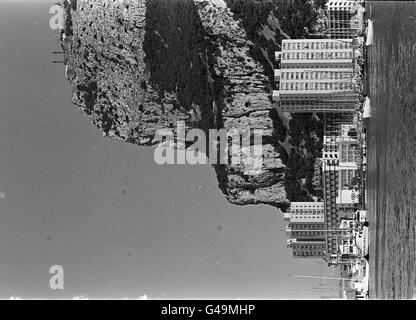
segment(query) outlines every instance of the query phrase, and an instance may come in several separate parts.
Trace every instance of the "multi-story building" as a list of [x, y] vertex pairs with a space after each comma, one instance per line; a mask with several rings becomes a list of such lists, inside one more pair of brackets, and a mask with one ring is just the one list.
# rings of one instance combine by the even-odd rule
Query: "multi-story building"
[[[323, 143], [324, 147], [322, 156], [323, 172], [332, 171], [336, 171], [338, 176], [337, 183], [333, 185], [333, 189], [336, 193], [335, 200], [337, 204], [353, 204], [359, 202], [353, 187], [353, 180], [356, 175], [357, 167], [357, 162], [359, 154], [359, 142], [354, 134], [356, 127], [353, 123], [353, 113], [345, 113], [343, 114], [325, 114]], [[324, 183], [324, 186], [331, 186]]]
[[286, 228], [286, 232], [289, 234], [291, 239], [297, 239], [297, 241], [325, 241], [326, 237], [326, 227], [324, 223], [305, 223], [291, 222]]
[[[358, 148], [358, 140], [354, 137], [353, 113], [325, 114], [324, 133], [324, 145], [322, 161], [324, 200], [324, 206], [326, 214], [326, 221], [328, 230], [336, 230], [342, 219], [347, 219], [352, 217], [354, 210], [354, 206], [358, 201], [358, 196], [353, 186], [357, 168]], [[339, 240], [339, 232], [327, 232], [328, 253], [335, 252], [338, 250]]]
[[324, 133], [322, 161], [324, 202], [292, 202], [289, 212], [284, 214], [285, 220], [289, 222], [286, 231], [289, 237], [288, 246], [293, 249], [293, 257], [324, 257], [329, 259], [330, 255], [338, 252], [339, 246], [342, 241], [342, 234], [339, 229], [341, 220], [353, 218], [354, 206], [358, 201], [358, 197], [354, 188], [359, 148], [353, 119], [353, 112], [346, 113], [329, 113], [324, 115]]
[[363, 1], [351, 0], [329, 0], [326, 5], [327, 14], [328, 18], [328, 30], [330, 38], [335, 39], [346, 39], [356, 37], [362, 29], [363, 27], [361, 24], [364, 9], [361, 3]]
[[291, 243], [291, 245], [293, 252], [293, 257], [296, 258], [324, 258], [326, 255], [326, 245], [325, 241], [296, 241]]
[[354, 74], [354, 51], [351, 39], [342, 40], [324, 39], [284, 39], [282, 43], [282, 52], [276, 52], [276, 58], [280, 63], [280, 69], [275, 70], [276, 89], [273, 93], [273, 100], [279, 104], [283, 112], [340, 112], [353, 110], [357, 102], [357, 95], [354, 91], [352, 81]]
[[284, 214], [285, 220], [289, 222], [286, 231], [289, 237], [287, 241], [288, 247], [292, 248], [294, 258], [304, 257], [309, 258], [323, 258], [326, 254], [326, 233], [327, 233], [325, 221], [324, 204], [323, 202], [292, 202], [290, 210], [291, 211]]
[[292, 202], [290, 209], [290, 223], [322, 223], [325, 221], [324, 202]]

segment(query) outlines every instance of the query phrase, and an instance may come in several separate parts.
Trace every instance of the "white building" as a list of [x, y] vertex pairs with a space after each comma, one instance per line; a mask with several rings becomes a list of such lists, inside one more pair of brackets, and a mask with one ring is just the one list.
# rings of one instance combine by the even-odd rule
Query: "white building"
[[283, 112], [340, 112], [353, 110], [358, 96], [353, 90], [352, 80], [354, 75], [353, 61], [354, 53], [351, 39], [342, 40], [324, 39], [284, 39], [282, 43], [282, 52], [276, 52], [276, 57], [280, 63], [280, 69], [275, 70], [276, 89], [273, 93], [273, 100], [279, 104]]
[[275, 54], [277, 59], [280, 57], [281, 63], [281, 69], [290, 68], [300, 68], [298, 67], [315, 68], [342, 67], [352, 67], [353, 50], [352, 39], [339, 40], [333, 39], [284, 39], [282, 42], [282, 51]]
[[356, 37], [363, 27], [363, 17], [364, 9], [362, 5], [361, 6], [362, 1], [352, 0], [329, 0], [326, 5], [326, 7], [329, 25], [328, 26], [329, 34], [332, 39], [344, 39], [349, 38]]
[[324, 147], [322, 159], [323, 172], [330, 171], [336, 173], [336, 179], [326, 182], [326, 189], [336, 193], [336, 204], [351, 204], [358, 203], [358, 195], [352, 185], [352, 181], [356, 175], [358, 166], [357, 164], [359, 148], [358, 140], [348, 134], [350, 130], [354, 130], [355, 126], [349, 121], [353, 114], [346, 115], [327, 115], [325, 122], [324, 141], [323, 140]]
[[292, 202], [290, 209], [290, 223], [322, 223], [325, 221], [324, 202]]

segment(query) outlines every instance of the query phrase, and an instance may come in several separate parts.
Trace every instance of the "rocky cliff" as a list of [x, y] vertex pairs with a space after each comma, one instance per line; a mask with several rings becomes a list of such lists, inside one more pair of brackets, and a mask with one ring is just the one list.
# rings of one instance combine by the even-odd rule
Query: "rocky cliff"
[[263, 167], [260, 174], [248, 174], [245, 165], [215, 165], [220, 188], [230, 202], [241, 205], [264, 203], [283, 209], [289, 206], [283, 182], [285, 167], [281, 159], [281, 147], [276, 134], [280, 129], [281, 123], [270, 98], [272, 84], [261, 63], [252, 57], [253, 46], [239, 20], [234, 15], [223, 0], [104, 0], [97, 1], [73, 0], [64, 2], [67, 24], [62, 36], [62, 45], [66, 53], [67, 67], [66, 74], [73, 87], [73, 103], [81, 108], [90, 121], [100, 128], [105, 136], [139, 145], [155, 145], [154, 135], [157, 129], [170, 128], [176, 131], [176, 121], [184, 120], [187, 128], [216, 129], [250, 128], [263, 130]]

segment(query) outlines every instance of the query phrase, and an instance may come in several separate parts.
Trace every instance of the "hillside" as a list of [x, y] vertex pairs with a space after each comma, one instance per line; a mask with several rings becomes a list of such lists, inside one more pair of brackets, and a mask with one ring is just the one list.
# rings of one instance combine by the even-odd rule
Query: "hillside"
[[[73, 89], [73, 101], [94, 124], [103, 131], [103, 136], [135, 144], [150, 146], [155, 145], [154, 135], [158, 129], [169, 128], [176, 131], [176, 121], [184, 120], [188, 129], [197, 127], [206, 131], [212, 128], [239, 129], [249, 127], [263, 130], [263, 166], [261, 174], [250, 174], [246, 165], [214, 165], [220, 188], [230, 202], [239, 205], [264, 203], [283, 209], [298, 196], [292, 189], [304, 177], [292, 176], [293, 162], [303, 163], [296, 155], [303, 147], [301, 138], [296, 138], [296, 124], [307, 120], [294, 118], [288, 123], [287, 117], [277, 111], [270, 98], [270, 93], [273, 87], [273, 55], [282, 37], [298, 36], [304, 25], [298, 26], [297, 22], [299, 18], [310, 28], [314, 22], [313, 17], [307, 21], [301, 17], [313, 13], [306, 1], [294, 1], [283, 7], [283, 1], [181, 0], [116, 1], [108, 0], [93, 1], [80, 0], [71, 2], [65, 1], [67, 22], [62, 39], [62, 45], [68, 56], [67, 75]], [[300, 131], [301, 136], [314, 136], [316, 127], [307, 128]], [[316, 147], [311, 139], [306, 139], [312, 156]], [[284, 21], [291, 11], [292, 18]]]

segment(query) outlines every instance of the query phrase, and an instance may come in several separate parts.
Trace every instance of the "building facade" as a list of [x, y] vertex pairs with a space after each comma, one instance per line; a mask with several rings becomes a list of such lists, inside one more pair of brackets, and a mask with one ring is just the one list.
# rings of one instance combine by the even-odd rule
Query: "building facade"
[[354, 91], [352, 81], [354, 74], [354, 53], [352, 40], [314, 39], [284, 39], [282, 43], [282, 51], [276, 53], [276, 58], [280, 63], [280, 69], [275, 70], [276, 89], [273, 93], [273, 99], [284, 112], [340, 112], [354, 110], [358, 96]]
[[[324, 201], [324, 205], [326, 216], [326, 222], [328, 230], [337, 230], [342, 219], [350, 219], [354, 212], [354, 207], [358, 202], [358, 195], [354, 188], [355, 181], [354, 180], [357, 170], [357, 162], [359, 150], [358, 145], [358, 141], [354, 135], [353, 113], [325, 114], [324, 129], [324, 145], [322, 158], [322, 162]], [[336, 231], [330, 231], [327, 234], [328, 254], [333, 253], [338, 251], [339, 239], [340, 233]]]
[[290, 223], [321, 223], [325, 222], [324, 202], [292, 202], [290, 209]]
[[300, 242], [296, 242], [292, 243], [293, 257], [296, 258], [324, 258], [326, 255], [326, 246], [325, 241], [302, 241]]
[[287, 241], [287, 246], [292, 249], [293, 257], [298, 258], [323, 258], [326, 254], [326, 233], [327, 233], [325, 221], [324, 202], [292, 202], [291, 205], [290, 212], [284, 214], [285, 220], [289, 222], [286, 228], [286, 232], [289, 237]]
[[299, 242], [300, 241], [325, 241], [326, 235], [326, 227], [324, 223], [304, 223], [292, 222], [287, 226], [286, 230], [290, 235], [290, 239], [295, 239]]
[[329, 35], [331, 39], [345, 39], [352, 38], [358, 36], [363, 27], [360, 23], [361, 23], [364, 10], [363, 6], [361, 4], [362, 1], [352, 0], [329, 0], [326, 5], [326, 8], [328, 20], [328, 29]]
[[335, 171], [338, 177], [334, 189], [336, 193], [335, 202], [338, 204], [351, 204], [358, 203], [358, 198], [354, 189], [354, 181], [357, 171], [357, 163], [359, 156], [359, 143], [355, 134], [357, 128], [353, 123], [353, 113], [340, 113], [336, 114], [325, 114], [323, 143], [324, 147], [322, 156], [323, 172], [331, 171]]

